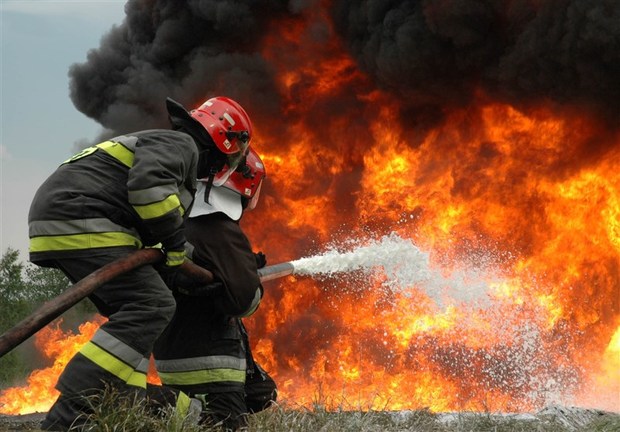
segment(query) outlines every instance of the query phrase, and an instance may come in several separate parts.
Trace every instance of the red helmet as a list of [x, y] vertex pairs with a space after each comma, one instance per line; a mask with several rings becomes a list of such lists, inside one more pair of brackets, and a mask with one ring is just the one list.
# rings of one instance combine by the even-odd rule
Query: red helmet
[[244, 165], [243, 162], [233, 173], [223, 185], [225, 187], [236, 192], [240, 195], [248, 200], [247, 210], [254, 209], [259, 199], [262, 182], [266, 175], [266, 171], [263, 163], [259, 155], [255, 152], [253, 148], [249, 148]]
[[190, 115], [202, 125], [211, 137], [220, 151], [226, 154], [233, 154], [239, 152], [244, 154], [248, 147], [252, 136], [252, 123], [247, 113], [238, 103], [231, 99], [226, 97], [214, 97], [204, 102], [200, 107], [191, 111]]
[[207, 156], [205, 164], [201, 170], [201, 174], [207, 174], [211, 177], [213, 185], [221, 186], [238, 166], [247, 153], [252, 134], [252, 124], [246, 112], [237, 102], [225, 97], [215, 97], [206, 101], [198, 108], [188, 113], [182, 105], [170, 98], [165, 101], [170, 121], [175, 130], [182, 130], [193, 137], [201, 152], [208, 151], [213, 144], [223, 159], [216, 154]]
[[251, 121], [246, 111], [235, 101], [227, 97], [218, 96], [209, 99], [196, 109], [190, 112], [191, 117], [200, 123], [208, 133], [219, 150], [227, 156], [228, 160], [227, 165], [214, 177], [214, 185], [222, 185], [237, 167], [247, 153], [253, 132]]

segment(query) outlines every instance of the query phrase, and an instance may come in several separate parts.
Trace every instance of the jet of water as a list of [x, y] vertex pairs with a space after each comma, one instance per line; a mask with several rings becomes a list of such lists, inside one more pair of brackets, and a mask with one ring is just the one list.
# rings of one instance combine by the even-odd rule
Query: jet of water
[[388, 285], [406, 287], [431, 278], [429, 263], [429, 254], [420, 250], [411, 240], [400, 238], [395, 232], [376, 240], [372, 240], [349, 251], [338, 250], [334, 248], [322, 254], [303, 258], [291, 262], [295, 269], [295, 274], [304, 275], [331, 275], [337, 273], [357, 271], [357, 270], [368, 271], [381, 267], [387, 278], [386, 282]]
[[361, 271], [365, 274], [374, 274], [378, 271], [384, 272], [382, 287], [407, 295], [412, 288], [422, 289], [439, 304], [449, 299], [465, 302], [485, 303], [490, 290], [487, 280], [490, 272], [488, 268], [475, 268], [470, 265], [460, 265], [456, 262], [450, 272], [431, 266], [428, 252], [423, 251], [409, 239], [404, 239], [394, 232], [376, 240], [352, 240], [340, 245], [332, 246], [324, 253], [291, 261], [295, 274], [313, 276], [330, 276], [357, 271]]

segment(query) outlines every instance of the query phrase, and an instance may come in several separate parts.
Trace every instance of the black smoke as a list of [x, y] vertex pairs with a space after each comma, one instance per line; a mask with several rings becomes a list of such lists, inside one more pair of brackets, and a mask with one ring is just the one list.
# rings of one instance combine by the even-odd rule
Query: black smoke
[[493, 98], [516, 104], [536, 103], [545, 100], [563, 106], [578, 106], [592, 109], [611, 120], [617, 120], [620, 107], [620, 3], [614, 0], [415, 0], [394, 1], [376, 0], [336, 0], [333, 9], [334, 22], [360, 67], [374, 78], [378, 85], [399, 95], [411, 109], [425, 109], [438, 113], [438, 108], [468, 104], [476, 91], [481, 91]]
[[[325, 9], [336, 33], [331, 36], [341, 38], [362, 71], [368, 75], [376, 87], [392, 93], [402, 110], [401, 117], [405, 123], [416, 117], [432, 124], [440, 122], [447, 109], [466, 106], [477, 93], [517, 105], [535, 104], [544, 101], [563, 107], [592, 110], [612, 121], [617, 120], [620, 107], [620, 1], [608, 0], [335, 0]], [[218, 94], [228, 95], [262, 116], [282, 116], [282, 91], [278, 87], [274, 69], [260, 53], [265, 34], [276, 29], [279, 22], [297, 19], [326, 4], [315, 0], [280, 1], [272, 0], [193, 0], [181, 2], [169, 0], [129, 0], [126, 5], [126, 19], [103, 36], [99, 47], [90, 51], [85, 62], [73, 65], [69, 73], [72, 100], [78, 109], [114, 133], [168, 125], [163, 102], [169, 95], [187, 106], [194, 106], [205, 98]], [[305, 49], [301, 40], [297, 50]]]
[[220, 94], [234, 98], [244, 105], [259, 105], [253, 101], [261, 101], [262, 109], [273, 110], [277, 108], [277, 92], [274, 87], [273, 72], [258, 51], [262, 33], [270, 20], [290, 14], [284, 3], [275, 1], [244, 1], [192, 0], [183, 2], [160, 0], [129, 0], [125, 5], [126, 17], [122, 24], [115, 26], [103, 37], [99, 48], [89, 51], [86, 62], [72, 65], [69, 72], [72, 101], [78, 110], [97, 121], [113, 134], [145, 128], [168, 126], [164, 100], [171, 97], [192, 108], [208, 97]]

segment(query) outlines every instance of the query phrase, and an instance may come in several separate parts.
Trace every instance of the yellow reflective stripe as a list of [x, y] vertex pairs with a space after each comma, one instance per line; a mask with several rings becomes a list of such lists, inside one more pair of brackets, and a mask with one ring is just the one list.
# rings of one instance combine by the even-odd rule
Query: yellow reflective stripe
[[147, 382], [147, 377], [146, 373], [137, 371], [133, 371], [135, 372], [130, 376], [128, 380], [126, 381], [128, 385], [131, 385], [137, 387], [146, 388]]
[[97, 148], [100, 148], [126, 166], [130, 168], [133, 166], [134, 158], [134, 153], [126, 147], [119, 143], [110, 141], [107, 141], [100, 144], [96, 145]]
[[[91, 342], [87, 342], [80, 350], [79, 352], [98, 366], [127, 383], [136, 386], [146, 388], [146, 376], [142, 373], [136, 372], [133, 367], [130, 366]], [[143, 381], [138, 377], [133, 375], [142, 375], [145, 377]]]
[[146, 205], [135, 205], [133, 206], [136, 211], [143, 220], [160, 217], [178, 208], [183, 215], [183, 211], [178, 197], [176, 194], [172, 194], [162, 201]]
[[66, 160], [61, 164], [64, 164], [69, 163], [89, 155], [95, 152], [98, 149], [95, 147], [90, 147], [85, 149], [84, 149], [70, 158]]
[[112, 232], [106, 233], [94, 233], [78, 234], [59, 236], [44, 236], [34, 237], [30, 239], [29, 252], [36, 252], [70, 250], [79, 250], [103, 247], [130, 246], [138, 248], [143, 247], [141, 242], [138, 238], [126, 233]]
[[75, 161], [93, 153], [98, 149], [100, 149], [104, 151], [126, 166], [130, 168], [133, 166], [134, 158], [134, 152], [118, 142], [107, 141], [85, 149], [63, 162], [63, 164]]
[[154, 202], [158, 202], [170, 195], [176, 194], [180, 191], [178, 186], [174, 183], [166, 183], [144, 189], [136, 189], [128, 190], [128, 201], [133, 205], [147, 205]]
[[177, 266], [182, 264], [185, 260], [185, 252], [184, 250], [182, 251], [168, 251], [166, 254], [166, 265], [169, 266]]
[[168, 385], [192, 385], [205, 383], [222, 382], [224, 381], [245, 383], [246, 374], [245, 370], [225, 369], [210, 369], [208, 370], [204, 370], [170, 373], [158, 372], [158, 373], [163, 384]]

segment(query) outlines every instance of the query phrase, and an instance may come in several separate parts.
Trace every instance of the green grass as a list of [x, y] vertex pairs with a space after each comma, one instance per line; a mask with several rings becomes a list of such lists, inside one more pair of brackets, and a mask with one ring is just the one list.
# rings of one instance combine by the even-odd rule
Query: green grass
[[[620, 432], [620, 415], [598, 411], [567, 409], [548, 410], [541, 414], [533, 415], [507, 415], [488, 413], [468, 413], [436, 414], [426, 410], [392, 412], [388, 411], [328, 410], [318, 405], [312, 408], [297, 407], [281, 403], [250, 417], [249, 431], [280, 432], [400, 432], [408, 431], [421, 432]], [[163, 410], [159, 416], [155, 416], [144, 403], [121, 397], [111, 392], [105, 392], [100, 396], [89, 399], [93, 412], [82, 432], [214, 432], [222, 429], [198, 425], [195, 419], [179, 417], [171, 406]], [[0, 431], [37, 431], [42, 414], [37, 417], [19, 416], [0, 416]]]

